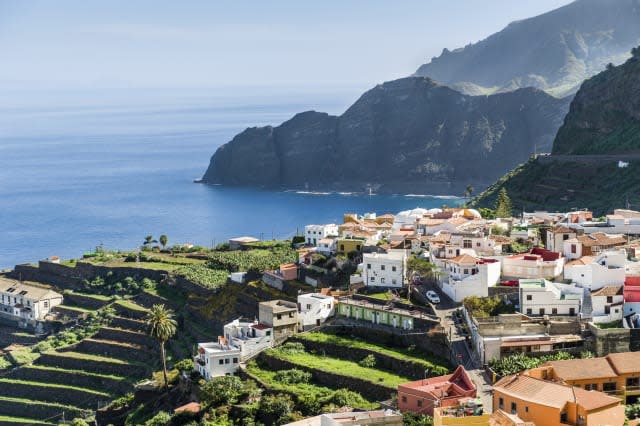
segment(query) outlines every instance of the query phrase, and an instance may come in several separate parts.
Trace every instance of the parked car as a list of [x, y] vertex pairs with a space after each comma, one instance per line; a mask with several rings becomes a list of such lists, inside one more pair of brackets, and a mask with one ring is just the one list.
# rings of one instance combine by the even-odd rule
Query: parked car
[[504, 281], [500, 282], [500, 285], [503, 286], [515, 287], [519, 287], [519, 281], [517, 280], [506, 280], [508, 281]]
[[440, 303], [440, 299], [438, 295], [438, 294], [431, 290], [426, 292], [426, 296], [430, 302], [435, 304]]

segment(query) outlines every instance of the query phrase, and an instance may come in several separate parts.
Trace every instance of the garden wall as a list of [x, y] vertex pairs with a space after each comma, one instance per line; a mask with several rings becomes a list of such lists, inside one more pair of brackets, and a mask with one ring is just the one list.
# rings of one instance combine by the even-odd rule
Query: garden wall
[[370, 382], [362, 379], [344, 376], [338, 374], [330, 373], [298, 365], [275, 357], [264, 352], [258, 357], [259, 362], [266, 366], [270, 369], [276, 371], [296, 368], [302, 370], [312, 373], [313, 377], [313, 382], [325, 386], [336, 389], [344, 388], [356, 391], [366, 398], [372, 400], [385, 400], [390, 399], [392, 395], [396, 393], [396, 389]]

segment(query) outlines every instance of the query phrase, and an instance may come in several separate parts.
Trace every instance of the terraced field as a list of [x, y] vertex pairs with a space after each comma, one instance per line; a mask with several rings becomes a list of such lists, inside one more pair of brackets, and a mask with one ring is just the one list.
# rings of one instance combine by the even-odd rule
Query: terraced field
[[[157, 367], [154, 343], [144, 332], [145, 324], [138, 319], [125, 317], [129, 316], [138, 318], [145, 312], [145, 308], [127, 300], [116, 308], [120, 315], [112, 319], [110, 325], [101, 327], [95, 335], [72, 345], [42, 353], [34, 362], [4, 373], [0, 378], [0, 426], [31, 424], [58, 424], [64, 414], [67, 420], [90, 413], [98, 407], [106, 405], [113, 399], [133, 390], [135, 382], [146, 377]], [[90, 310], [95, 309], [97, 300], [87, 301], [87, 307], [82, 306], [82, 297], [78, 297], [73, 308]]]

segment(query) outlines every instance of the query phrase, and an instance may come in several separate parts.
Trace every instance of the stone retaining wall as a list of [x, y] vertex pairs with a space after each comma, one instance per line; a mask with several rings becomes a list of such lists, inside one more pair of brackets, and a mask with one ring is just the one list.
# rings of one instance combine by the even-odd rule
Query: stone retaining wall
[[[31, 402], [27, 405], [23, 403], [8, 400], [4, 400], [1, 402], [3, 415], [15, 417], [27, 417], [31, 419], [41, 420], [48, 419], [51, 421], [56, 421], [61, 420], [62, 411], [64, 411], [66, 419], [72, 419], [75, 417], [81, 417], [84, 415], [89, 413], [89, 411], [67, 406], [54, 406], [43, 404], [39, 404], [36, 402]], [[3, 426], [10, 424], [4, 421], [2, 423]], [[21, 422], [20, 426], [25, 426], [25, 424]]]
[[105, 362], [84, 359], [80, 360], [75, 358], [65, 357], [63, 353], [57, 355], [44, 353], [40, 357], [35, 364], [45, 365], [67, 369], [82, 369], [88, 371], [95, 371], [104, 374], [110, 374], [133, 378], [143, 377], [147, 375], [148, 369], [144, 366], [129, 364], [124, 364]]
[[143, 347], [136, 345], [119, 345], [114, 343], [91, 339], [85, 339], [77, 344], [66, 348], [64, 351], [70, 350], [75, 352], [86, 353], [132, 361], [152, 363], [155, 359], [153, 353]]
[[71, 405], [82, 408], [90, 408], [94, 407], [97, 401], [107, 402], [109, 398], [70, 388], [63, 389], [45, 386], [29, 385], [17, 383], [5, 384], [0, 385], [0, 396], [29, 399], [32, 400], [44, 400], [61, 404]]
[[124, 317], [139, 320], [143, 320], [146, 316], [146, 312], [131, 309], [116, 303], [112, 305], [115, 310], [117, 315]]
[[107, 301], [104, 301], [78, 294], [68, 292], [64, 294], [64, 304], [76, 305], [88, 309], [99, 309], [111, 302]]
[[102, 327], [94, 338], [100, 339], [124, 342], [148, 347], [149, 348], [153, 348], [157, 346], [156, 341], [147, 334], [108, 327]]
[[9, 375], [10, 378], [37, 382], [62, 384], [97, 390], [97, 391], [108, 392], [123, 394], [131, 391], [133, 385], [125, 380], [119, 380], [111, 378], [98, 377], [86, 374], [81, 371], [66, 372], [57, 370], [47, 370], [24, 367], [13, 370]]
[[396, 393], [396, 389], [370, 382], [362, 379], [344, 376], [338, 374], [325, 372], [302, 366], [280, 359], [263, 352], [259, 356], [258, 361], [270, 369], [275, 371], [295, 368], [313, 373], [313, 382], [325, 386], [336, 389], [344, 388], [354, 390], [367, 399], [380, 401], [390, 399], [392, 395]]
[[[289, 341], [297, 341], [302, 343], [307, 350], [325, 354], [331, 356], [342, 359], [358, 362], [367, 356], [371, 354], [375, 357], [376, 361], [375, 367], [416, 380], [424, 378], [425, 366], [421, 364], [408, 360], [400, 359], [373, 351], [327, 343], [323, 343], [297, 338], [295, 336]], [[448, 362], [443, 360], [443, 366], [448, 369]]]
[[145, 323], [141, 321], [136, 320], [117, 316], [111, 319], [111, 326], [114, 327], [142, 332], [145, 332], [147, 327]]

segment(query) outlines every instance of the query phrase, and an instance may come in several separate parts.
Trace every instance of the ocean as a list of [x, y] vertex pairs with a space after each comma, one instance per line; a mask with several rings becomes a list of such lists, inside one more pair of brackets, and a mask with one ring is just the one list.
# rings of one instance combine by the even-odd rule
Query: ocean
[[168, 234], [170, 244], [189, 242], [210, 247], [234, 236], [249, 235], [265, 239], [290, 237], [310, 223], [340, 222], [344, 212], [364, 212], [391, 213], [417, 207], [427, 208], [456, 203], [456, 199], [418, 195], [316, 194], [291, 191], [268, 191], [196, 184], [194, 180], [202, 176], [215, 149], [246, 127], [280, 123], [298, 112], [312, 109], [340, 114], [356, 99], [360, 89], [329, 89], [321, 91], [245, 88], [241, 89], [176, 90], [26, 91], [0, 92], [0, 269], [57, 255], [65, 259], [78, 257], [96, 247], [131, 249], [139, 246], [146, 235]]

